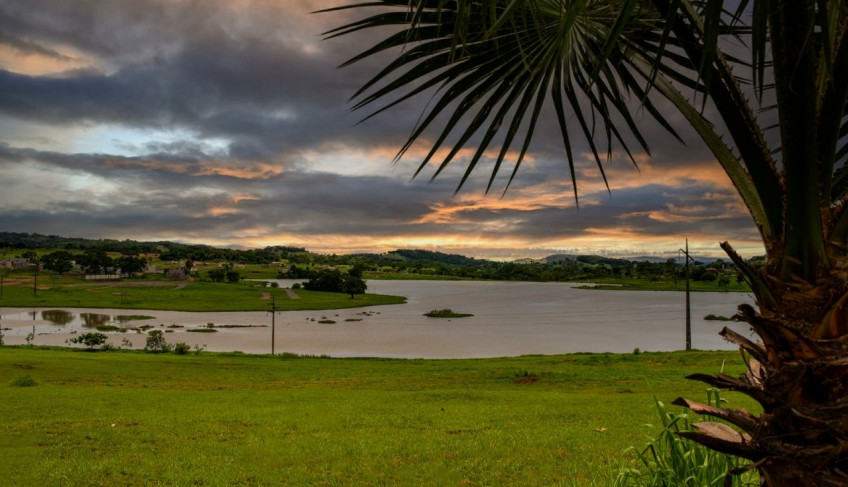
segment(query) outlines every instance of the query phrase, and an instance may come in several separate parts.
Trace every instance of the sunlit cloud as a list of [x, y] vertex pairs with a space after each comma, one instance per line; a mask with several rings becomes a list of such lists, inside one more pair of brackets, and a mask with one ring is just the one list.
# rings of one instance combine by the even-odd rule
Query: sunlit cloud
[[[430, 150], [435, 135], [427, 131], [396, 164], [392, 163], [428, 100], [394, 108], [358, 125], [367, 112], [349, 113], [349, 98], [383, 61], [369, 60], [341, 71], [335, 67], [374, 41], [373, 34], [361, 33], [342, 41], [322, 41], [321, 33], [361, 15], [355, 12], [314, 15], [310, 11], [337, 5], [335, 0], [208, 0], [142, 0], [116, 3], [27, 0], [26, 6], [0, 1], [0, 230], [121, 239], [168, 240], [226, 246], [296, 245], [326, 253], [383, 252], [400, 248], [421, 248], [501, 259], [544, 256], [559, 252], [634, 255], [674, 253], [686, 236], [700, 253], [719, 254], [718, 241], [729, 239], [745, 254], [761, 253], [755, 227], [721, 167], [700, 150], [660, 144], [651, 157], [635, 151], [636, 168], [620, 151], [602, 162], [606, 184], [587, 145], [575, 142], [576, 195], [559, 134], [542, 126], [514, 179], [510, 180], [519, 152], [511, 150], [492, 179], [499, 147], [486, 150], [461, 189], [456, 191], [476, 150], [472, 144], [456, 152], [453, 162], [431, 181], [451, 147], [441, 147], [417, 177], [413, 177]], [[646, 136], [665, 141], [665, 135], [646, 127]]]
[[0, 33], [0, 64], [5, 70], [20, 74], [31, 76], [59, 75], [70, 70], [91, 69], [96, 69], [92, 62], [83, 58], [77, 53], [71, 53], [65, 54], [55, 50], [29, 43], [29, 49], [25, 50], [18, 44], [3, 43], [2, 33]]

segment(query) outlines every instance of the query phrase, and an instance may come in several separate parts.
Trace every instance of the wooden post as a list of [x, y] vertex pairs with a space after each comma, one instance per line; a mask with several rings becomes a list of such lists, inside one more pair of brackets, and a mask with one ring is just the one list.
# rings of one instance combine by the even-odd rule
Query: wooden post
[[690, 260], [695, 261], [689, 256], [688, 243], [688, 237], [685, 243], [685, 249], [680, 249], [678, 250], [684, 254], [685, 262], [684, 264], [685, 274], [685, 350], [691, 350], [691, 316], [690, 293], [690, 285], [689, 264]]
[[690, 260], [688, 248], [688, 237], [685, 244], [685, 255], [686, 259], [685, 270], [685, 277], [686, 281], [685, 290], [686, 297], [685, 298], [686, 303], [685, 320], [685, 348], [687, 351], [691, 350], [691, 317], [690, 294], [689, 267], [689, 260]]
[[272, 298], [271, 308], [272, 318], [272, 326], [271, 347], [271, 354], [274, 355], [275, 353], [275, 318], [276, 312], [275, 297], [272, 293], [271, 299]]

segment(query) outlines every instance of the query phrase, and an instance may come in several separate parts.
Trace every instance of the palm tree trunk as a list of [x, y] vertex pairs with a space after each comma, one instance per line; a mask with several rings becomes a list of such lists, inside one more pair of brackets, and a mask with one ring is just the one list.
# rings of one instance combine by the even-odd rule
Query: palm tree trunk
[[[741, 433], [723, 423], [695, 423], [696, 430], [682, 435], [717, 450], [753, 460], [752, 468], [759, 469], [764, 486], [848, 486], [848, 351], [848, 335], [838, 333], [848, 324], [848, 285], [834, 272], [814, 286], [799, 280], [781, 280], [765, 268], [759, 271], [747, 268], [746, 273], [758, 272], [774, 294], [768, 300], [757, 297], [759, 311], [748, 305], [740, 305], [737, 317], [749, 325], [759, 338], [756, 343], [726, 327], [720, 334], [739, 346], [748, 367], [747, 373], [739, 378], [721, 374], [714, 376], [698, 374], [687, 377], [721, 388], [742, 392], [758, 402], [764, 410], [758, 417], [743, 409], [721, 409], [680, 398], [674, 402], [697, 413], [719, 418], [741, 429]], [[725, 242], [723, 247], [738, 266], [741, 260]]]

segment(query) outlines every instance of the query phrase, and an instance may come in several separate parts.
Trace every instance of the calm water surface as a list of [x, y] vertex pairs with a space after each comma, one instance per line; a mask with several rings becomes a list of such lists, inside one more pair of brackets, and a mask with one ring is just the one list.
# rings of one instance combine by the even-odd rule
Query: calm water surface
[[[579, 290], [566, 283], [447, 281], [370, 281], [367, 292], [407, 296], [407, 304], [338, 310], [278, 312], [275, 318], [275, 351], [315, 355], [442, 358], [468, 358], [580, 352], [614, 352], [679, 350], [684, 347], [684, 293], [672, 292]], [[183, 342], [218, 351], [238, 350], [250, 353], [270, 353], [271, 342], [271, 314], [262, 312], [201, 313], [145, 310], [1, 308], [0, 319], [8, 344], [22, 343], [35, 325], [35, 344], [61, 345], [76, 333], [93, 330], [99, 323], [138, 327], [147, 324], [168, 332], [169, 343]], [[727, 322], [703, 321], [705, 314], [732, 316], [740, 303], [754, 303], [747, 293], [692, 293], [692, 346], [701, 349], [734, 349], [716, 334]], [[472, 313], [473, 317], [446, 320], [423, 317], [427, 310], [449, 308], [457, 312]], [[124, 333], [109, 333], [111, 343], [118, 345], [126, 338], [138, 349], [144, 346], [145, 334], [131, 331]], [[219, 328], [217, 333], [192, 333], [185, 330], [206, 327], [207, 322], [217, 325], [253, 325], [249, 328]], [[155, 319], [126, 321], [127, 315], [150, 315]], [[747, 327], [731, 324], [736, 330], [748, 335]], [[321, 319], [334, 320], [334, 324], [318, 324]], [[298, 281], [279, 280], [282, 287]]]

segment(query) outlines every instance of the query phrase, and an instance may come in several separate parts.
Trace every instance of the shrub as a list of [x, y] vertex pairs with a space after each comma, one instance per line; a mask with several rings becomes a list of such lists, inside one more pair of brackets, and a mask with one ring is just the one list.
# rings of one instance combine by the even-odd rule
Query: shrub
[[516, 373], [514, 377], [514, 383], [519, 384], [532, 384], [536, 383], [539, 379], [538, 374], [525, 370]]
[[25, 375], [23, 376], [19, 376], [14, 378], [10, 383], [10, 387], [32, 387], [38, 384], [30, 375]]
[[187, 354], [190, 350], [190, 346], [187, 344], [183, 342], [179, 342], [174, 345], [174, 352], [179, 355], [183, 355]]
[[153, 353], [169, 352], [171, 350], [171, 346], [166, 341], [164, 334], [161, 330], [151, 330], [148, 334], [145, 347], [145, 351]]
[[299, 283], [294, 283], [291, 287], [291, 289], [296, 290], [298, 290], [302, 288], [302, 285]]
[[241, 278], [240, 274], [239, 272], [230, 270], [226, 272], [226, 280], [230, 283], [237, 283]]
[[106, 343], [107, 337], [104, 333], [86, 333], [70, 339], [66, 341], [69, 343], [80, 344], [87, 346], [89, 350], [94, 350], [95, 347], [102, 346]]
[[[677, 432], [694, 430], [687, 412], [675, 413], [668, 410], [664, 404], [655, 398], [655, 404], [663, 425], [663, 431], [655, 438], [651, 439], [645, 449], [637, 454], [638, 458], [637, 466], [621, 469], [614, 484], [620, 487], [631, 486], [663, 487], [668, 486], [693, 486], [716, 487], [725, 486], [738, 487], [760, 485], [757, 472], [752, 470], [740, 475], [730, 476], [729, 471], [745, 467], [748, 462], [739, 458], [717, 452], [697, 443], [680, 437]], [[708, 401], [718, 405], [721, 401], [718, 389], [708, 389]]]

